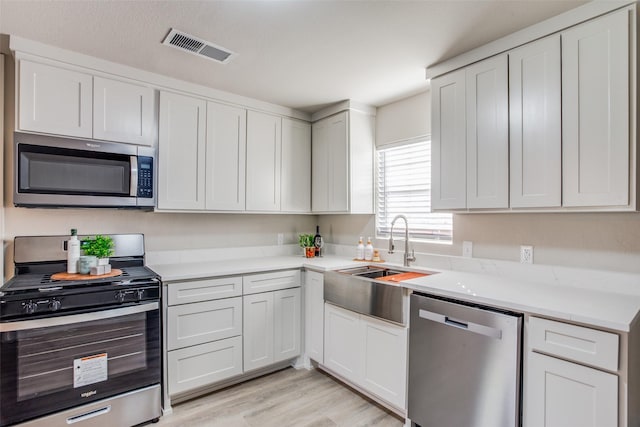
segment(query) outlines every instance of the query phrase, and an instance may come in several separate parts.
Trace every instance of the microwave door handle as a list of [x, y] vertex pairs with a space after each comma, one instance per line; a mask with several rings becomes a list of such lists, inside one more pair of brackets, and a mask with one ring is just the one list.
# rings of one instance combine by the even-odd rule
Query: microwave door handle
[[130, 169], [131, 173], [130, 180], [130, 196], [137, 197], [138, 181], [138, 160], [137, 156], [130, 156], [130, 163], [131, 167]]

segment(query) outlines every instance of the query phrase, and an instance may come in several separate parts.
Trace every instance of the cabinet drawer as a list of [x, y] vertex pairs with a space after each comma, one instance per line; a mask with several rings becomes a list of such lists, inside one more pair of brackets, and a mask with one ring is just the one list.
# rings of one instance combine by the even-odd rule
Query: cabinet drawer
[[300, 286], [300, 270], [288, 270], [282, 271], [244, 276], [243, 277], [243, 292], [245, 295], [290, 288]]
[[234, 337], [214, 342], [168, 352], [168, 391], [171, 396], [201, 387], [206, 386], [237, 375], [242, 374], [242, 337]]
[[529, 318], [528, 333], [529, 346], [531, 350], [537, 350], [578, 362], [598, 367], [612, 371], [618, 371], [618, 357], [619, 339], [618, 335], [611, 333], [535, 317]]
[[237, 276], [223, 278], [196, 280], [171, 284], [168, 285], [168, 306], [188, 303], [192, 303], [224, 298], [233, 297], [242, 295], [242, 277]]
[[168, 308], [167, 331], [167, 345], [169, 350], [186, 347], [240, 335], [242, 334], [242, 297], [231, 298], [170, 307]]

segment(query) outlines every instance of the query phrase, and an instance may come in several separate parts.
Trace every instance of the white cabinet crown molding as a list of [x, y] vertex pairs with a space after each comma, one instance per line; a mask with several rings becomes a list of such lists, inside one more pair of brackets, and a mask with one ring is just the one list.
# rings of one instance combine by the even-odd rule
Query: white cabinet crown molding
[[499, 54], [518, 47], [527, 43], [560, 31], [613, 11], [636, 3], [635, 1], [621, 0], [612, 0], [610, 1], [593, 1], [536, 24], [530, 26], [472, 50], [429, 66], [426, 69], [426, 78], [430, 79], [471, 64], [491, 56]]

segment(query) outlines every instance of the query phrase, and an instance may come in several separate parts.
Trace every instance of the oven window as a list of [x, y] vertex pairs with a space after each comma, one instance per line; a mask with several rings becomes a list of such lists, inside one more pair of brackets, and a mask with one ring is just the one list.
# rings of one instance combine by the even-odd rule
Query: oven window
[[77, 325], [21, 331], [17, 333], [18, 373], [18, 401], [48, 394], [80, 385], [86, 385], [117, 376], [131, 374], [146, 368], [147, 361], [146, 346], [146, 316], [144, 312], [122, 318], [108, 319], [97, 322], [89, 322]]
[[121, 196], [128, 196], [130, 192], [130, 156], [46, 147], [34, 146], [19, 144], [19, 187], [21, 192], [49, 194]]

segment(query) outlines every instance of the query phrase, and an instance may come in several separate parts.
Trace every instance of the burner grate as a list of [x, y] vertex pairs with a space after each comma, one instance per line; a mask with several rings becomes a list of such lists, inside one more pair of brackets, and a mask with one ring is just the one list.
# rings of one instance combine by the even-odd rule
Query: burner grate
[[[42, 275], [38, 284], [43, 285], [59, 283], [70, 283], [74, 281], [52, 279], [52, 275], [56, 273], [49, 273]], [[121, 268], [122, 274], [111, 280], [115, 279], [131, 277], [129, 273], [126, 268]], [[94, 280], [101, 280], [97, 278], [98, 279], [84, 279], [89, 281]]]

